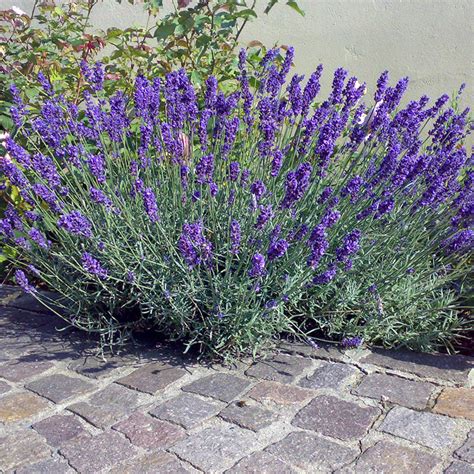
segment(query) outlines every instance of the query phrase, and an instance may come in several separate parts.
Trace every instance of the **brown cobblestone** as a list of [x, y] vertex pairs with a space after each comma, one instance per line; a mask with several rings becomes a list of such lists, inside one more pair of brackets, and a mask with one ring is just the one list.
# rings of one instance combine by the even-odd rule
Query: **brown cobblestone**
[[445, 388], [439, 396], [433, 409], [435, 412], [453, 417], [466, 418], [474, 421], [474, 389], [466, 388]]

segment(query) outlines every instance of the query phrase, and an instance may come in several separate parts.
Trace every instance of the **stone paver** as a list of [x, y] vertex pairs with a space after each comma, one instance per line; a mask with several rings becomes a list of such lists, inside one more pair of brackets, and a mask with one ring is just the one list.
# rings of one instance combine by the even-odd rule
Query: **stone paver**
[[402, 407], [394, 407], [388, 414], [380, 426], [380, 430], [433, 449], [440, 449], [452, 447], [456, 441], [454, 433], [457, 426], [456, 422], [452, 419], [441, 415], [424, 412], [420, 412]]
[[129, 418], [113, 426], [113, 428], [122, 433], [129, 439], [131, 443], [137, 446], [148, 449], [165, 449], [186, 436], [184, 429], [170, 423], [153, 418], [140, 412], [135, 412]]
[[438, 413], [461, 418], [467, 418], [474, 421], [474, 389], [466, 388], [454, 388], [448, 387], [443, 390], [437, 399], [436, 403], [433, 410]]
[[282, 440], [269, 446], [265, 451], [277, 457], [284, 462], [292, 464], [306, 472], [325, 472], [336, 469], [356, 458], [358, 451], [323, 438], [306, 432], [295, 432], [290, 434]]
[[107, 474], [158, 474], [186, 474], [191, 472], [182, 466], [182, 465], [176, 457], [164, 451], [157, 451], [140, 456], [112, 468]]
[[50, 445], [54, 447], [59, 447], [70, 440], [77, 437], [85, 432], [83, 425], [72, 415], [53, 415], [34, 424], [32, 426], [39, 434], [43, 436]]
[[54, 366], [53, 362], [47, 361], [30, 359], [32, 360], [14, 360], [0, 366], [0, 376], [12, 382], [20, 382], [24, 380], [40, 374], [46, 371]]
[[135, 448], [126, 440], [116, 432], [105, 432], [93, 437], [80, 437], [71, 441], [61, 448], [60, 452], [68, 461], [71, 466], [82, 474], [92, 474], [114, 465], [132, 457], [136, 454]]
[[94, 384], [76, 377], [72, 377], [61, 374], [54, 374], [39, 379], [26, 385], [26, 388], [56, 403], [60, 403], [77, 396], [88, 392], [94, 389]]
[[290, 385], [283, 384], [275, 382], [260, 382], [248, 392], [248, 396], [258, 401], [263, 402], [268, 401], [280, 405], [294, 405], [300, 404], [314, 397], [314, 393], [309, 390], [307, 390]]
[[427, 406], [428, 401], [435, 387], [430, 383], [414, 381], [395, 376], [377, 373], [373, 373], [365, 377], [355, 391], [359, 395], [390, 402], [412, 408], [423, 409]]
[[474, 464], [474, 430], [471, 430], [465, 442], [455, 453], [456, 456], [462, 460], [472, 464]]
[[218, 472], [230, 467], [238, 460], [244, 456], [256, 447], [256, 438], [253, 432], [234, 426], [229, 425], [222, 427], [214, 427], [205, 429], [175, 444], [170, 450], [196, 467], [207, 472]]
[[96, 357], [87, 357], [74, 360], [69, 364], [68, 368], [73, 371], [85, 376], [98, 379], [104, 377], [109, 376], [112, 372], [118, 368], [126, 366], [126, 360], [123, 358], [115, 356], [106, 360]]
[[220, 404], [201, 399], [197, 396], [186, 393], [165, 402], [150, 410], [150, 414], [158, 418], [176, 423], [187, 429], [194, 428], [207, 419], [218, 414], [221, 408]]
[[392, 442], [381, 441], [364, 451], [354, 464], [338, 472], [350, 473], [354, 472], [367, 474], [371, 473], [412, 474], [416, 472], [425, 473], [429, 473], [434, 472], [435, 468], [440, 464], [441, 460], [435, 456], [429, 455], [417, 449], [408, 448]]
[[309, 473], [393, 473], [472, 474], [474, 462], [473, 390], [466, 388], [472, 381], [467, 375], [474, 366], [472, 357], [419, 354], [407, 351], [345, 350], [336, 345], [323, 344], [317, 349], [298, 343], [279, 343], [278, 350], [253, 363], [246, 359], [232, 366], [200, 363], [193, 354], [184, 356], [179, 345], [153, 341], [148, 338], [123, 347], [119, 354], [97, 356], [97, 339], [70, 327], [58, 333], [65, 323], [39, 306], [28, 296], [17, 299], [16, 289], [0, 286], [0, 471], [6, 474], [139, 473], [181, 474], [201, 472], [213, 474], [232, 473], [284, 474]]
[[48, 404], [47, 401], [38, 396], [31, 393], [23, 392], [19, 392], [17, 393], [7, 394], [1, 398], [0, 405], [0, 422], [9, 423], [27, 419], [32, 417], [38, 415], [48, 408]]
[[19, 469], [15, 470], [15, 474], [74, 474], [75, 472], [64, 459], [58, 458], [52, 458], [27, 466], [23, 467]]
[[4, 437], [0, 437], [0, 472], [2, 472], [18, 468], [26, 465], [35, 463], [49, 457], [51, 450], [42, 437], [31, 429], [25, 429], [16, 431], [9, 435]]
[[271, 411], [255, 406], [249, 405], [245, 403], [238, 402], [228, 405], [219, 415], [220, 417], [227, 421], [248, 429], [255, 431], [257, 431], [270, 425], [277, 419], [277, 416]]
[[129, 389], [121, 385], [112, 384], [93, 394], [88, 400], [73, 404], [68, 406], [68, 410], [79, 415], [90, 423], [99, 428], [106, 428], [125, 418], [129, 414], [140, 405], [140, 396], [139, 392]]
[[183, 369], [166, 364], [160, 362], [149, 364], [134, 371], [130, 374], [118, 380], [118, 383], [142, 392], [153, 394], [164, 389], [174, 382], [178, 380], [188, 373]]
[[310, 403], [297, 413], [292, 423], [301, 428], [315, 431], [327, 436], [344, 440], [349, 440], [362, 437], [369, 429], [380, 414], [380, 410], [373, 407], [366, 407], [331, 396], [317, 396]]
[[214, 374], [198, 380], [190, 384], [183, 387], [183, 390], [218, 399], [226, 402], [230, 402], [244, 392], [253, 383], [247, 379], [224, 373]]
[[461, 461], [454, 461], [448, 468], [445, 472], [445, 474], [474, 474], [474, 466], [465, 462]]
[[463, 384], [467, 382], [470, 370], [474, 368], [474, 358], [461, 355], [451, 355], [449, 356], [421, 353], [404, 350], [397, 351], [375, 350], [360, 360], [363, 362], [418, 375], [422, 377], [427, 377], [449, 381]]
[[299, 385], [302, 387], [314, 389], [327, 388], [336, 390], [344, 386], [351, 377], [358, 373], [358, 371], [355, 367], [341, 363], [323, 362], [323, 364], [319, 367], [310, 375], [300, 380]]
[[268, 380], [282, 382], [292, 382], [296, 376], [301, 374], [304, 370], [313, 364], [311, 360], [303, 357], [287, 355], [285, 354], [278, 354], [255, 363], [246, 371], [246, 375]]
[[261, 451], [252, 454], [238, 462], [237, 464], [230, 469], [226, 471], [226, 474], [296, 474], [296, 471], [290, 466], [275, 456], [267, 452]]

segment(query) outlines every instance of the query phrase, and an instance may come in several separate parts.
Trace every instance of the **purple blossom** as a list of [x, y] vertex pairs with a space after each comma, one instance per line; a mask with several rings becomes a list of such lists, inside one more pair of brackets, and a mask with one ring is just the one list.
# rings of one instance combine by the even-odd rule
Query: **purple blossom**
[[99, 183], [103, 184], [106, 180], [105, 161], [104, 157], [100, 154], [91, 154], [88, 158], [89, 169], [92, 174], [96, 178]]
[[284, 239], [279, 239], [271, 242], [269, 247], [268, 250], [267, 254], [270, 261], [283, 257], [286, 253], [287, 251], [289, 246], [288, 242]]
[[362, 235], [361, 231], [359, 229], [355, 229], [348, 234], [344, 238], [341, 246], [336, 249], [336, 256], [338, 261], [343, 262], [347, 260], [348, 256], [353, 254], [357, 252], [360, 247], [359, 243]]
[[276, 150], [273, 155], [273, 158], [271, 168], [271, 176], [274, 177], [278, 176], [279, 173], [282, 167], [283, 161], [283, 154], [280, 150]]
[[86, 237], [88, 238], [92, 236], [92, 226], [89, 220], [85, 217], [78, 211], [74, 210], [67, 214], [62, 215], [57, 222], [59, 226], [67, 231], [72, 234]]
[[218, 186], [215, 182], [211, 182], [210, 184], [209, 182], [209, 188], [211, 197], [215, 197], [217, 195], [218, 191]]
[[106, 269], [102, 267], [101, 263], [90, 254], [88, 252], [84, 252], [81, 257], [82, 267], [89, 273], [96, 276], [102, 280], [107, 279], [108, 273]]
[[11, 184], [20, 188], [26, 188], [30, 185], [28, 181], [21, 170], [12, 162], [9, 162], [3, 159], [0, 162], [0, 169], [9, 180]]
[[96, 91], [100, 91], [103, 87], [103, 83], [105, 75], [103, 68], [102, 63], [96, 62], [92, 69], [84, 59], [81, 63], [81, 71], [83, 75], [91, 87], [92, 90]]
[[112, 205], [112, 201], [106, 196], [104, 192], [96, 188], [92, 187], [91, 187], [89, 191], [90, 196], [93, 202], [104, 205], [109, 209]]
[[27, 293], [31, 294], [36, 293], [36, 289], [29, 283], [28, 279], [23, 271], [19, 269], [18, 268], [15, 272], [15, 278], [18, 285]]
[[156, 196], [151, 188], [145, 188], [142, 192], [143, 201], [145, 210], [151, 222], [155, 223], [159, 221], [158, 208], [156, 200]]
[[50, 243], [39, 230], [33, 227], [32, 227], [29, 232], [29, 236], [33, 241], [37, 243], [39, 247], [46, 249], [48, 249], [50, 245]]
[[384, 98], [385, 92], [387, 88], [389, 79], [389, 74], [387, 70], [385, 70], [381, 75], [377, 81], [377, 87], [376, 91], [374, 95], [374, 99], [375, 103], [379, 102]]
[[51, 191], [47, 186], [40, 184], [34, 184], [32, 187], [33, 192], [40, 198], [48, 204], [51, 209], [55, 212], [60, 212], [62, 208], [62, 204], [58, 202], [57, 198], [54, 192]]
[[310, 255], [307, 261], [307, 265], [314, 269], [319, 265], [321, 259], [329, 247], [329, 243], [327, 237], [324, 226], [320, 224], [314, 228], [307, 242], [311, 249]]
[[342, 197], [347, 197], [345, 196], [349, 195], [353, 198], [355, 198], [359, 192], [361, 188], [364, 183], [364, 181], [360, 176], [356, 176], [350, 180], [346, 186], [342, 189], [340, 193]]
[[266, 264], [265, 258], [262, 254], [256, 252], [252, 258], [252, 266], [248, 273], [251, 278], [257, 278], [266, 274], [265, 266]]
[[273, 216], [273, 212], [272, 205], [267, 205], [269, 206], [260, 206], [260, 212], [257, 218], [257, 221], [255, 225], [255, 228], [260, 230], [263, 229], [268, 222]]
[[320, 90], [320, 82], [319, 82], [323, 69], [322, 63], [317, 68], [315, 72], [312, 73], [305, 87], [303, 92], [302, 105], [302, 116], [306, 116], [312, 103]]
[[301, 163], [295, 171], [290, 171], [287, 175], [285, 185], [286, 193], [282, 203], [282, 208], [291, 208], [298, 200], [302, 198], [310, 183], [310, 179], [312, 168], [309, 163]]
[[182, 232], [178, 242], [178, 248], [182, 256], [190, 268], [192, 268], [203, 263], [210, 264], [212, 259], [212, 243], [203, 236], [203, 227], [202, 222], [195, 222], [195, 223], [183, 225]]
[[229, 164], [229, 179], [232, 181], [237, 181], [238, 177], [240, 173], [240, 163], [238, 162], [233, 162]]
[[201, 184], [208, 183], [212, 181], [212, 177], [214, 172], [214, 156], [211, 154], [207, 155], [204, 155], [201, 159], [196, 166], [196, 181]]
[[326, 229], [331, 227], [340, 219], [341, 215], [341, 213], [337, 210], [329, 209], [323, 217], [321, 221], [321, 225]]
[[442, 243], [443, 247], [450, 253], [458, 253], [458, 254], [471, 251], [474, 249], [474, 230], [466, 229], [459, 232]]
[[341, 343], [344, 348], [356, 348], [362, 345], [363, 341], [363, 338], [359, 336], [354, 336], [356, 337], [347, 337], [342, 339]]
[[266, 191], [266, 187], [262, 180], [258, 180], [251, 184], [250, 190], [257, 200], [257, 201], [260, 200], [265, 193]]
[[317, 285], [321, 285], [326, 284], [333, 280], [337, 273], [337, 266], [333, 265], [332, 265], [324, 272], [318, 275], [313, 278], [313, 283]]
[[239, 222], [235, 219], [231, 220], [230, 229], [231, 251], [232, 254], [236, 255], [239, 253], [241, 241], [241, 230]]
[[343, 91], [345, 78], [346, 78], [348, 73], [344, 68], [339, 68], [335, 70], [332, 86], [332, 91], [331, 95], [330, 100], [332, 104], [338, 104], [342, 102], [342, 93]]

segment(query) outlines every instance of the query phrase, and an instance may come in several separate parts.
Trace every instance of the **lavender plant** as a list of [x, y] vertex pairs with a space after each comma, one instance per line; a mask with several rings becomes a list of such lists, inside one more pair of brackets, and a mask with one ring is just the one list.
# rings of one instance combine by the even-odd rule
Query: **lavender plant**
[[[439, 305], [438, 292], [451, 295], [450, 282], [463, 280], [463, 263], [472, 253], [473, 180], [472, 161], [461, 144], [469, 127], [468, 112], [447, 107], [448, 96], [442, 96], [431, 105], [427, 96], [398, 109], [409, 80], [405, 79], [390, 87], [386, 71], [380, 77], [372, 108], [361, 102], [367, 88], [341, 68], [336, 70], [329, 98], [317, 104], [322, 66], [318, 67], [305, 84], [299, 74], [287, 80], [294, 53], [291, 47], [280, 67], [274, 61], [278, 51], [268, 51], [255, 75], [247, 70], [245, 50], [239, 54], [240, 90], [225, 95], [213, 76], [208, 77], [202, 97], [198, 97], [184, 69], [158, 78], [137, 77], [132, 98], [119, 91], [109, 98], [102, 92], [104, 74], [100, 64], [81, 66], [88, 85], [82, 110], [56, 93], [44, 76], [39, 75], [44, 101], [39, 116], [32, 116], [13, 85], [12, 94], [17, 104], [11, 111], [20, 135], [28, 140], [26, 149], [9, 136], [3, 144], [8, 154], [0, 164], [11, 185], [17, 186], [30, 208], [21, 215], [10, 207], [0, 226], [5, 243], [18, 251], [16, 279], [23, 289], [52, 306], [30, 281], [41, 281], [62, 296], [53, 305], [74, 326], [111, 338], [126, 335], [138, 327], [150, 327], [220, 357], [257, 350], [285, 332], [304, 338], [321, 329], [351, 345], [363, 338], [392, 345], [393, 315], [380, 311], [382, 290], [395, 286], [410, 295], [417, 292], [416, 284], [400, 285], [401, 275], [419, 283], [428, 274], [433, 281], [432, 291], [421, 296]], [[463, 324], [455, 315], [442, 314], [409, 328], [411, 339], [427, 338], [424, 350], [450, 341]], [[403, 301], [404, 293], [391, 297]], [[380, 324], [369, 324], [375, 317]]]

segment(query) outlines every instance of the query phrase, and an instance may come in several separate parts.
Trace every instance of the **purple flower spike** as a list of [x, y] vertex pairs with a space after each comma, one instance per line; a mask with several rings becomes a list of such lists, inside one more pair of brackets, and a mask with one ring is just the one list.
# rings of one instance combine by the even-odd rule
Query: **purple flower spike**
[[142, 192], [144, 206], [147, 214], [151, 221], [154, 223], [159, 221], [158, 208], [155, 195], [151, 188], [145, 188]]
[[36, 292], [36, 289], [29, 283], [28, 279], [23, 271], [19, 269], [18, 268], [15, 272], [15, 278], [18, 285], [27, 293], [31, 294]]
[[106, 269], [103, 268], [98, 260], [93, 257], [88, 252], [84, 252], [81, 258], [81, 262], [84, 269], [89, 273], [98, 277], [103, 280], [107, 277], [108, 273]]
[[68, 214], [65, 214], [60, 217], [58, 221], [58, 225], [70, 233], [76, 235], [83, 236], [88, 238], [92, 236], [92, 227], [90, 221], [85, 217], [78, 211], [74, 210]]
[[284, 239], [280, 239], [270, 243], [268, 251], [268, 256], [269, 260], [274, 260], [283, 257], [286, 253], [288, 249], [289, 246], [288, 242]]
[[253, 278], [257, 278], [266, 274], [265, 265], [266, 265], [265, 258], [262, 254], [256, 252], [252, 258], [252, 266], [250, 270], [249, 271], [249, 276]]
[[347, 337], [342, 340], [341, 343], [344, 348], [356, 348], [362, 345], [364, 339], [359, 336], [354, 336], [356, 337]]

